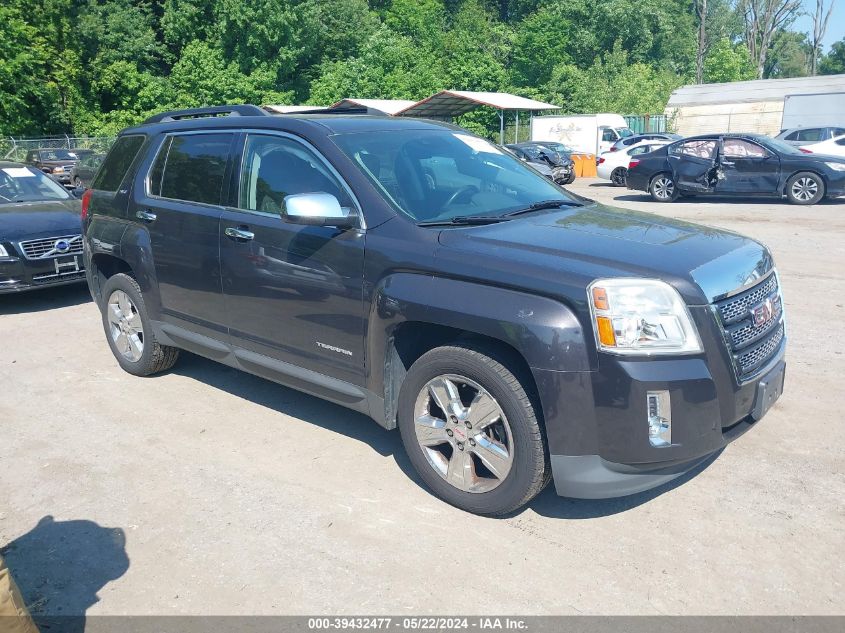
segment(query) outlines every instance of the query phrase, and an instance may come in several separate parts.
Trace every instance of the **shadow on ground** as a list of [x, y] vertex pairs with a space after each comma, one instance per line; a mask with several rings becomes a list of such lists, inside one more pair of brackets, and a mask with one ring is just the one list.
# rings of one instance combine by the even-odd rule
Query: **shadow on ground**
[[32, 530], [11, 542], [0, 551], [41, 633], [56, 631], [64, 633], [82, 633], [85, 629], [85, 615], [88, 608], [99, 601], [98, 592], [108, 583], [122, 576], [129, 568], [129, 560], [125, 550], [125, 535], [123, 529], [103, 527], [92, 521], [84, 520], [55, 521], [52, 516], [44, 516]]
[[92, 301], [86, 284], [82, 283], [52, 288], [45, 288], [17, 293], [0, 294], [0, 315], [23, 314], [75, 306]]
[[[366, 444], [383, 456], [392, 456], [403, 473], [424, 490], [428, 491], [406, 455], [398, 430], [386, 431], [370, 418], [318, 398], [296, 391], [236, 369], [184, 352], [172, 371], [286, 415], [299, 419]], [[647, 492], [616, 499], [602, 500], [583, 500], [563, 498], [556, 495], [552, 482], [528, 507], [543, 516], [567, 519], [588, 519], [620, 513], [640, 505], [687, 482], [706, 468], [718, 455], [714, 455], [691, 471], [666, 484]]]
[[[676, 199], [675, 203], [710, 205], [769, 205], [779, 202], [777, 198], [764, 196], [755, 197], [706, 195], [686, 196]], [[613, 201], [646, 202], [654, 202], [648, 193], [636, 193], [617, 195], [613, 197]], [[845, 204], [845, 198], [826, 198], [813, 206], [833, 206]], [[780, 200], [785, 208], [793, 206], [785, 199]], [[670, 209], [672, 203], [658, 203], [653, 204], [666, 205]], [[589, 185], [593, 187], [602, 185]]]

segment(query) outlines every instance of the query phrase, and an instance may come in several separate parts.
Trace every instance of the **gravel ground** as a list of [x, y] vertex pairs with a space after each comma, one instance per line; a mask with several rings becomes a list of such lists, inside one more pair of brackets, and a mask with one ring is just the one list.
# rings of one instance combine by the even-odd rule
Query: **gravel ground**
[[803, 208], [772, 202], [701, 199], [657, 206], [642, 195], [582, 178], [571, 189], [610, 204], [669, 215], [745, 233], [770, 245], [782, 273], [790, 333], [786, 393], [763, 421], [699, 472], [652, 492], [618, 500], [581, 501], [558, 498], [550, 487], [520, 514], [500, 520], [472, 516], [441, 503], [421, 487], [404, 456], [397, 432], [386, 432], [365, 417], [186, 353], [171, 373], [141, 380], [121, 371], [106, 346], [97, 311], [82, 286], [0, 298], [0, 546], [34, 611], [44, 614], [456, 614], [843, 614], [844, 482], [845, 355], [837, 342], [845, 317], [845, 201]]

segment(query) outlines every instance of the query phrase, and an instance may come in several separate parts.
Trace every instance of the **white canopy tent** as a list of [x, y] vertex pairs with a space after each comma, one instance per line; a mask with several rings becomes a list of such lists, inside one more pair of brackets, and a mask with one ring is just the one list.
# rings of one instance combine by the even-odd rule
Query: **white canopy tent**
[[519, 111], [529, 111], [532, 116], [535, 111], [551, 110], [560, 109], [558, 106], [507, 93], [463, 91], [455, 90], [444, 90], [432, 96], [415, 103], [397, 112], [397, 116], [443, 119], [449, 120], [466, 113], [480, 106], [488, 106], [498, 110], [500, 121], [500, 142], [504, 144], [505, 111], [512, 111], [516, 112], [516, 135], [518, 141], [519, 129]]

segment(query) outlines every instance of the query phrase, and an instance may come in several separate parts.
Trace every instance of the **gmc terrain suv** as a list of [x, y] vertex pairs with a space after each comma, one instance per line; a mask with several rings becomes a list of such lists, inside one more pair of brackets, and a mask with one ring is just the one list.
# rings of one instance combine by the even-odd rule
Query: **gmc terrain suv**
[[786, 336], [779, 280], [767, 248], [736, 234], [644, 214], [610, 209], [568, 193], [498, 147], [455, 126], [417, 119], [310, 114], [271, 116], [255, 106], [223, 106], [161, 114], [122, 132], [83, 199], [84, 256], [91, 293], [100, 307], [107, 340], [120, 366], [140, 377], [170, 368], [184, 349], [365, 413], [387, 429], [398, 428], [411, 461], [431, 491], [451, 504], [475, 513], [501, 516], [523, 506], [553, 478], [558, 494], [586, 498], [621, 496], [655, 487], [692, 469], [759, 421], [782, 391]]

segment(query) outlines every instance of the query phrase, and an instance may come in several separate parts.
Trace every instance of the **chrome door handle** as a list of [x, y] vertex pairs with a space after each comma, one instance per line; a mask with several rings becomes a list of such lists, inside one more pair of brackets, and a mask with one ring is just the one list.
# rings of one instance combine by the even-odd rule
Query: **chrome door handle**
[[722, 160], [721, 163], [722, 165], [733, 166], [735, 165], [735, 162]]
[[157, 216], [156, 214], [146, 210], [140, 210], [135, 213], [137, 218], [146, 222], [152, 222], [156, 220]]
[[248, 241], [254, 239], [254, 233], [250, 231], [240, 228], [230, 227], [225, 229], [225, 235], [230, 238], [236, 241]]

